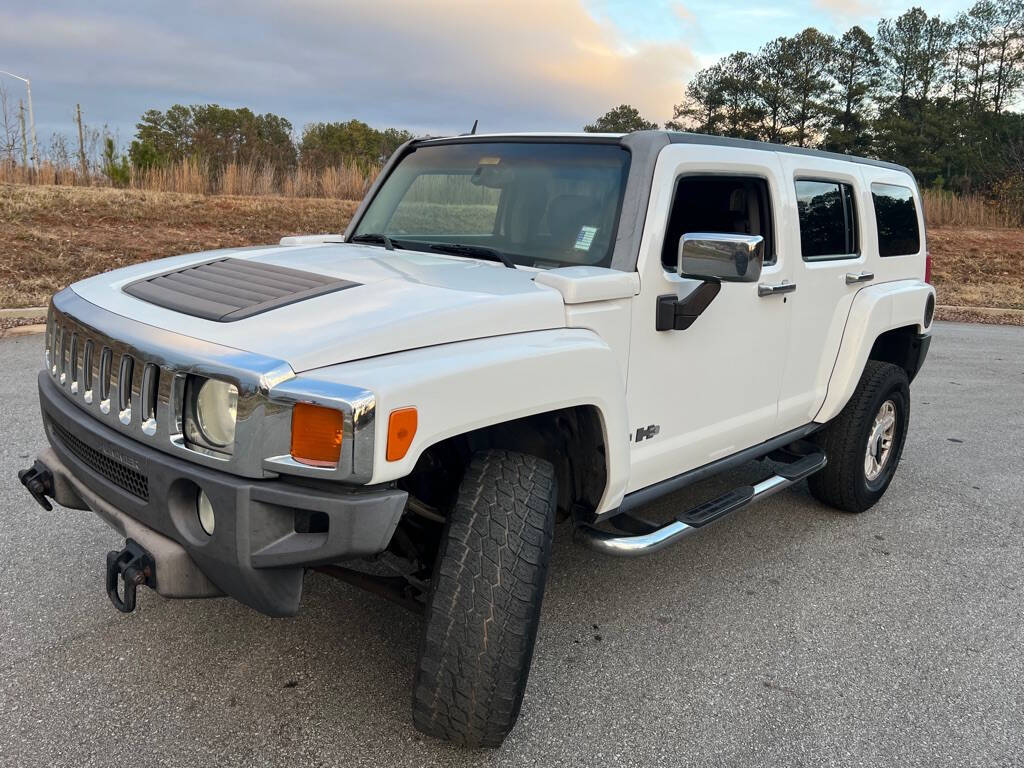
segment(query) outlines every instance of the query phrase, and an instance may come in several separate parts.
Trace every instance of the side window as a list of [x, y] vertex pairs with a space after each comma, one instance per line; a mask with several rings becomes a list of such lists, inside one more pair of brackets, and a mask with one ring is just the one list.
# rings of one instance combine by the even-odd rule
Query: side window
[[910, 188], [896, 185], [873, 183], [871, 187], [878, 234], [879, 250], [881, 257], [917, 254], [920, 249], [920, 236], [917, 213], [913, 193]]
[[663, 246], [662, 261], [665, 268], [674, 271], [677, 265], [679, 240], [684, 234], [697, 232], [760, 235], [765, 239], [765, 264], [775, 263], [775, 253], [772, 232], [772, 216], [768, 185], [766, 179], [750, 177], [707, 176], [683, 176], [678, 179]]
[[854, 197], [851, 185], [837, 182], [813, 180], [797, 180], [795, 184], [797, 198], [802, 258], [807, 261], [831, 259], [854, 258], [858, 255], [857, 222], [854, 205]]

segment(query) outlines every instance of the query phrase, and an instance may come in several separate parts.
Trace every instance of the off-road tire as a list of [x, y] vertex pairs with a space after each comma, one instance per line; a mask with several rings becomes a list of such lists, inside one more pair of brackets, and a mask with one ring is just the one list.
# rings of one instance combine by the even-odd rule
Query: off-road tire
[[413, 722], [420, 731], [469, 747], [499, 747], [517, 720], [527, 682], [540, 614], [550, 553], [557, 497], [553, 465], [536, 457], [503, 450], [487, 450], [473, 456], [459, 488], [456, 502], [448, 517], [434, 569], [413, 691]]
[[[809, 489], [815, 498], [842, 511], [860, 513], [870, 508], [882, 497], [893, 477], [902, 453], [909, 423], [910, 409], [909, 382], [905, 371], [900, 367], [887, 363], [869, 360], [853, 395], [840, 414], [813, 438], [827, 455], [827, 466], [808, 478]], [[889, 456], [877, 478], [869, 482], [865, 467], [865, 456], [876, 415], [888, 399], [896, 406], [895, 431]]]

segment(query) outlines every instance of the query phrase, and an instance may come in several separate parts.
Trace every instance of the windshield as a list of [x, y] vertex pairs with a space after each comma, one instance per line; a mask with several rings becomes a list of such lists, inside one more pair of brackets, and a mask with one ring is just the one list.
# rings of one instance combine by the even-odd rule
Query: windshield
[[[485, 257], [484, 249], [495, 250], [516, 264], [539, 267], [609, 264], [629, 163], [629, 152], [617, 144], [553, 142], [472, 142], [418, 146], [398, 163], [378, 191], [350, 239], [370, 240], [372, 235], [385, 235], [397, 247], [439, 251], [438, 245], [474, 246]], [[458, 255], [475, 256], [474, 248], [459, 249]]]

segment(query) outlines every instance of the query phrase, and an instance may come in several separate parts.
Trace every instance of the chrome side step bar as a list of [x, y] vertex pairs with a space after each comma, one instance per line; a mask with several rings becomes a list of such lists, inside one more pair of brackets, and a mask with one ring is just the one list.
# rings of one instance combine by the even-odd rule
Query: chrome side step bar
[[628, 533], [619, 533], [601, 529], [585, 524], [578, 524], [573, 534], [576, 541], [598, 552], [619, 557], [633, 557], [655, 553], [704, 526], [734, 511], [778, 492], [823, 468], [828, 461], [822, 452], [813, 452], [779, 468], [776, 474], [752, 486], [743, 486], [677, 515], [674, 520], [660, 527], [631, 516], [623, 515], [625, 520], [611, 519], [612, 523]]

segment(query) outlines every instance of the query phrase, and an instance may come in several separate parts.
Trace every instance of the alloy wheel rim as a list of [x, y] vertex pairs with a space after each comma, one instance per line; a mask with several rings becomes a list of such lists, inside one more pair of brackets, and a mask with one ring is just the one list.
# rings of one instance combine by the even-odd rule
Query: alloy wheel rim
[[896, 422], [896, 405], [890, 398], [883, 403], [875, 417], [868, 439], [865, 454], [864, 467], [866, 479], [870, 482], [878, 479], [886, 467], [892, 451], [894, 439]]

